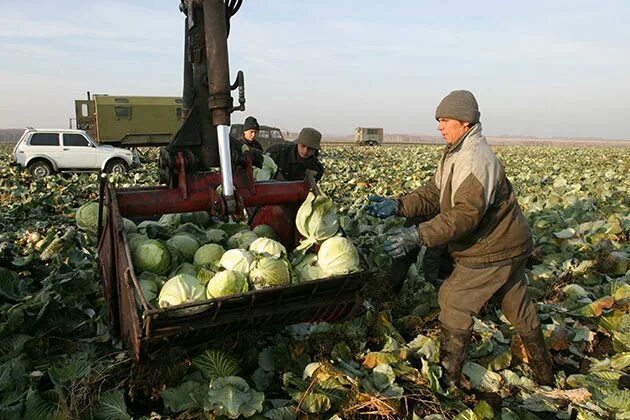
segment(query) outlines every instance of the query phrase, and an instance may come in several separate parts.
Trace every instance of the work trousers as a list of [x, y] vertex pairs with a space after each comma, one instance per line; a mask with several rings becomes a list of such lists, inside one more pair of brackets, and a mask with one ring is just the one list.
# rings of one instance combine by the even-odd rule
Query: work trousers
[[498, 300], [505, 316], [515, 327], [519, 333], [530, 333], [538, 329], [540, 325], [535, 306], [529, 298], [527, 292], [526, 266], [527, 258], [505, 265], [500, 265], [477, 268], [472, 268], [456, 263], [454, 270], [440, 288], [438, 298], [440, 309], [440, 322], [448, 328], [460, 330], [468, 330], [472, 328], [473, 324], [472, 316], [476, 316], [485, 304], [492, 298]]

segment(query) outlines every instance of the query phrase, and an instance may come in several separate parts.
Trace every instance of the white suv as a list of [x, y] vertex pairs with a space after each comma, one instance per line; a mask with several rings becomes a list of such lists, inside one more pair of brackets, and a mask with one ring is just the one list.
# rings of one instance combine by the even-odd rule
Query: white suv
[[106, 145], [100, 145], [88, 135], [85, 131], [69, 129], [65, 130], [49, 129], [37, 130], [29, 127], [23, 134], [13, 150], [15, 165], [28, 168], [32, 175], [36, 177], [45, 177], [56, 171], [88, 171], [99, 170], [111, 173], [124, 173], [131, 167], [139, 164], [139, 157], [135, 151]]

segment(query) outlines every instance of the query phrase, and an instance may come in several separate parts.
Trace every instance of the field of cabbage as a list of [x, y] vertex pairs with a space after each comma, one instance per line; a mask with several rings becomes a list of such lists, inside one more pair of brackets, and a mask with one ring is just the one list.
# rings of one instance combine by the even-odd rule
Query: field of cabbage
[[[145, 365], [134, 365], [122, 343], [110, 337], [93, 239], [75, 225], [75, 209], [98, 198], [98, 174], [60, 174], [39, 181], [9, 166], [11, 148], [0, 145], [0, 419], [188, 419], [199, 418], [310, 419], [407, 418], [510, 419], [527, 418], [630, 419], [630, 148], [566, 148], [506, 146], [497, 148], [535, 235], [535, 248], [529, 273], [530, 285], [554, 359], [555, 387], [539, 387], [533, 382], [522, 346], [497, 306], [490, 303], [475, 321], [473, 341], [464, 370], [473, 390], [445, 390], [439, 385], [440, 370], [437, 354], [437, 289], [424, 281], [421, 264], [412, 265], [400, 296], [392, 296], [386, 287], [371, 287], [360, 315], [343, 323], [293, 326], [269, 332], [238, 331], [232, 336], [210, 338], [206, 344], [187, 347], [177, 343], [152, 355]], [[337, 204], [341, 225], [372, 264], [385, 272], [391, 262], [380, 248], [388, 230], [403, 223], [398, 217], [381, 221], [365, 214], [362, 208], [370, 194], [393, 196], [419, 186], [431, 176], [442, 150], [434, 146], [385, 146], [381, 147], [327, 146], [321, 156], [327, 171], [319, 187]], [[130, 173], [109, 178], [120, 186], [156, 185], [157, 164], [146, 163]]]

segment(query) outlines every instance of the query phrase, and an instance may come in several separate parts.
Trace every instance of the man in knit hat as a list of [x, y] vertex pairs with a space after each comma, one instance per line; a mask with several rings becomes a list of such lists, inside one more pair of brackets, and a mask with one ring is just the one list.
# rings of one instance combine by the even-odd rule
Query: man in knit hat
[[306, 177], [307, 171], [312, 171], [316, 180], [319, 181], [323, 175], [324, 171], [324, 167], [318, 159], [322, 135], [318, 130], [308, 127], [304, 127], [300, 132], [297, 139], [291, 143], [274, 144], [267, 149], [267, 152], [278, 166], [278, 173], [276, 178], [286, 180], [302, 180]]
[[257, 135], [260, 127], [258, 122], [254, 116], [250, 116], [245, 119], [243, 126], [243, 131], [240, 139], [242, 143], [252, 148], [259, 149], [262, 153], [263, 149], [261, 144], [256, 140]]
[[446, 245], [455, 262], [454, 271], [440, 287], [438, 298], [440, 309], [440, 356], [445, 372], [442, 379], [446, 386], [461, 386], [462, 367], [472, 335], [473, 318], [492, 297], [498, 300], [506, 317], [515, 327], [529, 355], [529, 364], [539, 383], [548, 385], [554, 382], [551, 358], [546, 348], [536, 308], [527, 295], [526, 263], [533, 246], [532, 234], [517, 202], [515, 194], [502, 165], [481, 133], [480, 113], [476, 99], [470, 91], [456, 90], [447, 95], [437, 106], [435, 117], [438, 122], [438, 129], [447, 145], [433, 177], [423, 186], [398, 198], [372, 197], [366, 209], [373, 215], [384, 218], [394, 215], [416, 217], [438, 213], [434, 217], [415, 226], [403, 227], [391, 233], [384, 243], [384, 250], [395, 259], [402, 258], [422, 247], [437, 247]]

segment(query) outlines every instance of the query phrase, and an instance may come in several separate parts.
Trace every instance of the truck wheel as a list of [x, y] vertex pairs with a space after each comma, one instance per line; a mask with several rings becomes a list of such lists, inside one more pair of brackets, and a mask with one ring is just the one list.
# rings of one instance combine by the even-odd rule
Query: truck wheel
[[48, 162], [41, 160], [39, 160], [34, 162], [29, 165], [29, 170], [33, 177], [38, 178], [43, 178], [48, 176], [52, 174], [53, 170], [52, 166]]
[[123, 174], [127, 172], [128, 168], [128, 167], [127, 163], [122, 160], [118, 159], [114, 159], [107, 163], [105, 170], [105, 172], [109, 174], [114, 173]]

